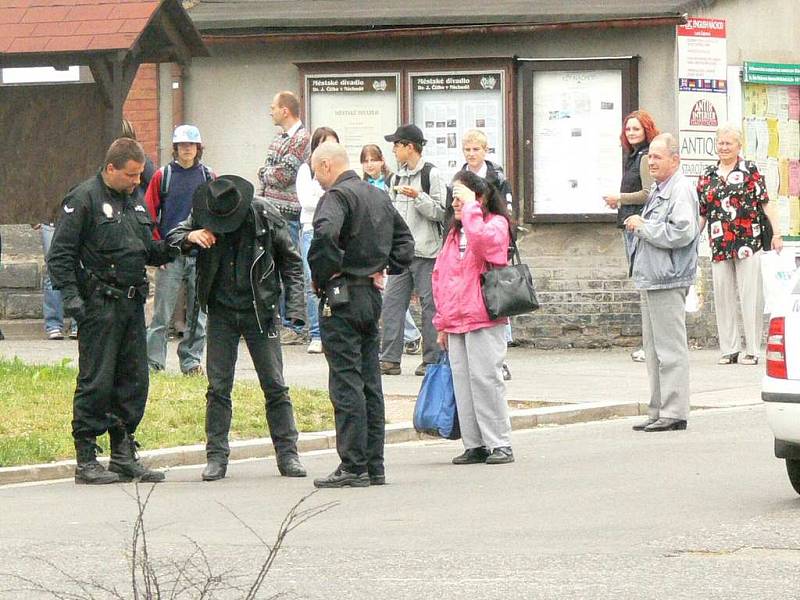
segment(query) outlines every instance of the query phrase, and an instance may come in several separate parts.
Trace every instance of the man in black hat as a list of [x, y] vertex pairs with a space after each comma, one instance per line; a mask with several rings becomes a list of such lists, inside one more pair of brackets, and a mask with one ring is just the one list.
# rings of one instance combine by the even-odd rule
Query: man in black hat
[[[65, 314], [79, 323], [79, 374], [73, 402], [72, 432], [77, 456], [75, 482], [79, 484], [104, 484], [135, 479], [146, 482], [163, 482], [165, 474], [147, 469], [138, 461], [134, 433], [143, 416], [149, 387], [146, 347], [146, 332], [143, 306], [149, 292], [145, 266], [166, 264], [179, 253], [152, 238], [152, 222], [140, 195], [136, 194], [145, 163], [145, 154], [137, 141], [122, 137], [111, 144], [98, 174], [72, 189], [63, 200], [62, 211], [47, 257], [47, 266], [54, 288], [62, 292]], [[110, 439], [111, 455], [108, 472], [96, 461], [96, 437], [107, 431]]]
[[395, 207], [410, 229], [415, 243], [415, 255], [409, 270], [398, 275], [389, 276], [384, 297], [382, 314], [383, 332], [380, 369], [383, 375], [397, 375], [401, 373], [400, 362], [403, 350], [403, 335], [405, 314], [413, 291], [419, 296], [422, 312], [423, 361], [415, 370], [416, 375], [424, 375], [428, 364], [437, 363], [439, 353], [436, 330], [432, 322], [435, 312], [431, 283], [433, 267], [442, 244], [442, 228], [445, 212], [446, 186], [439, 170], [433, 165], [422, 160], [422, 149], [426, 142], [420, 129], [412, 124], [399, 126], [394, 134], [385, 136], [386, 141], [393, 142], [393, 151], [398, 164], [398, 170], [392, 181], [389, 193]]
[[305, 319], [305, 299], [302, 261], [290, 237], [286, 223], [280, 213], [263, 198], [253, 198], [254, 188], [249, 182], [235, 175], [224, 175], [196, 189], [189, 218], [167, 234], [167, 242], [185, 253], [198, 246], [196, 291], [197, 305], [207, 312], [207, 374], [209, 382], [206, 407], [207, 465], [202, 474], [204, 482], [225, 478], [230, 450], [228, 440], [232, 413], [231, 396], [239, 340], [244, 337], [265, 396], [267, 422], [277, 457], [277, 465], [281, 475], [289, 477], [306, 477], [306, 472], [298, 458], [296, 443], [298, 438], [288, 388], [284, 383], [281, 347], [276, 325], [276, 308], [283, 283], [286, 303], [286, 316], [301, 327]]
[[312, 158], [312, 166], [317, 180], [327, 191], [319, 201], [314, 218], [314, 236], [307, 256], [314, 284], [324, 294], [319, 317], [323, 349], [330, 368], [329, 384], [335, 417], [337, 448], [341, 463], [330, 476], [314, 480], [315, 487], [362, 487], [385, 484], [383, 456], [384, 434], [384, 408], [379, 363], [378, 321], [380, 317], [383, 271], [388, 267], [388, 273], [400, 273], [412, 262], [414, 243], [408, 228], [383, 192], [360, 179], [349, 167], [347, 152], [343, 146], [334, 142], [325, 142], [316, 149]]

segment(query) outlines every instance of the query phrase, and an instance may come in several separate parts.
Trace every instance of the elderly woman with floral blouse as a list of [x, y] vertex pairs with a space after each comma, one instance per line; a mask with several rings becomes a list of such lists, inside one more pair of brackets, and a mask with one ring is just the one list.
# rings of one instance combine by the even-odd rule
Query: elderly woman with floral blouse
[[[759, 359], [763, 317], [763, 297], [760, 273], [760, 252], [772, 250], [780, 251], [783, 246], [776, 209], [769, 200], [764, 179], [753, 162], [741, 159], [742, 135], [739, 129], [730, 125], [723, 125], [716, 132], [716, 145], [719, 162], [709, 167], [699, 179], [697, 187], [702, 228], [707, 223], [707, 231], [711, 248], [714, 297], [719, 342], [722, 355], [717, 364], [734, 364], [756, 365]], [[763, 248], [761, 235], [768, 220], [774, 232], [770, 248]], [[744, 354], [740, 359], [741, 341], [737, 312], [741, 309], [745, 340]]]

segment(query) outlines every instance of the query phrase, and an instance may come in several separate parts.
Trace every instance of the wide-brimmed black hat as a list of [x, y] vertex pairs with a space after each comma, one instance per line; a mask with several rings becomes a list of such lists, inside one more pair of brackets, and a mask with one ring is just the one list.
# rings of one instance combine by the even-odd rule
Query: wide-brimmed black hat
[[399, 141], [414, 142], [420, 145], [425, 145], [426, 141], [420, 128], [413, 124], [406, 124], [398, 127], [394, 134], [386, 135], [385, 140], [389, 142], [395, 142]]
[[243, 222], [252, 203], [254, 192], [254, 187], [250, 182], [236, 175], [221, 175], [215, 179], [197, 188], [193, 195], [192, 208], [193, 221], [202, 227], [210, 230], [215, 233], [228, 233], [237, 230]]

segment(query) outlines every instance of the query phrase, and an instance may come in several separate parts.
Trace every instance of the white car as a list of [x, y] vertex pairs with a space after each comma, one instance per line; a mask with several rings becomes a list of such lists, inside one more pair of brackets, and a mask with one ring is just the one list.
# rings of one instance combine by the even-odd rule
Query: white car
[[785, 459], [788, 476], [793, 487], [800, 495], [800, 281], [795, 278], [795, 283], [789, 295], [783, 297], [771, 314], [766, 353], [766, 374], [762, 381], [762, 399], [765, 403], [768, 422], [775, 438], [775, 454], [777, 458]]

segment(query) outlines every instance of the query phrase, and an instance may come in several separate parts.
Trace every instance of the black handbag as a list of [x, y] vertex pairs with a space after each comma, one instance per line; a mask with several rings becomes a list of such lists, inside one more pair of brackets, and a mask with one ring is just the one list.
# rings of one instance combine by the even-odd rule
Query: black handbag
[[522, 263], [517, 246], [512, 236], [512, 264], [508, 266], [495, 268], [487, 271], [481, 275], [481, 286], [483, 298], [489, 318], [493, 320], [526, 313], [537, 310], [540, 306], [536, 296], [532, 276], [527, 265]]
[[761, 218], [761, 232], [760, 237], [762, 248], [765, 252], [772, 250], [772, 240], [774, 233], [771, 223], [762, 206], [759, 206], [759, 210]]

